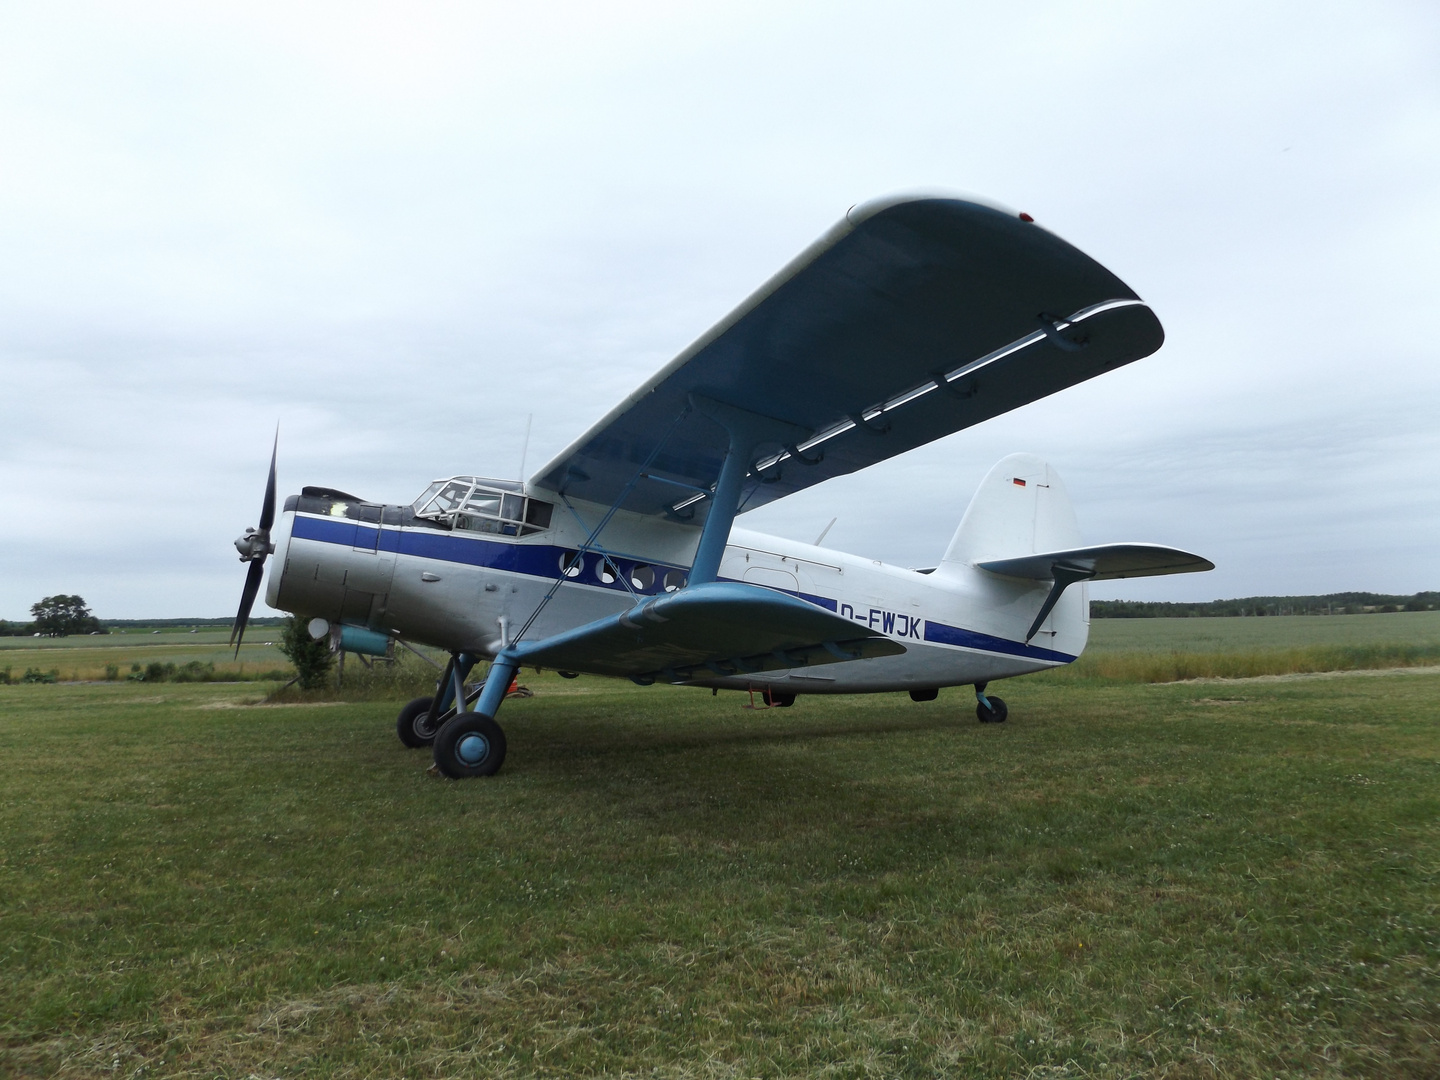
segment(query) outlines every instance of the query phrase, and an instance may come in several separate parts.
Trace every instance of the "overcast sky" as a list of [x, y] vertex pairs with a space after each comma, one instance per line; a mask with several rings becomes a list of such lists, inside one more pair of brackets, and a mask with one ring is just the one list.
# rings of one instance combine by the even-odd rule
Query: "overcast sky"
[[436, 475], [518, 475], [527, 415], [534, 414], [527, 473], [551, 457], [860, 200], [915, 189], [975, 192], [1025, 211], [1111, 268], [1154, 307], [1169, 336], [1158, 355], [912, 453], [745, 516], [743, 524], [810, 541], [837, 514], [827, 545], [910, 566], [934, 563], [988, 466], [1016, 449], [1043, 454], [1068, 482], [1087, 541], [1158, 540], [1210, 556], [1216, 572], [1096, 586], [1091, 595], [1167, 599], [1440, 588], [1440, 345], [1440, 4], [1406, 3], [677, 3], [421, 4], [4, 4], [0, 25], [0, 618], [21, 619], [42, 595], [80, 592], [102, 618], [233, 615], [245, 573], [230, 542], [258, 517], [272, 433], [279, 421], [281, 493], [320, 483], [384, 501], [409, 501]]

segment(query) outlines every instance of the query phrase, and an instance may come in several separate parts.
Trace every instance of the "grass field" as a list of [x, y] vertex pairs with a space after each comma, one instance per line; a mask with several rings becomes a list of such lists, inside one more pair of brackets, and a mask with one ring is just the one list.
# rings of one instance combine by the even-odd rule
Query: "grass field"
[[453, 783], [426, 776], [427, 755], [399, 748], [391, 702], [261, 706], [264, 686], [136, 684], [0, 687], [0, 1074], [25, 1076], [1264, 1077], [1433, 1077], [1440, 1073], [1440, 724], [1440, 675], [1421, 673], [1143, 686], [1035, 678], [1005, 684], [1010, 723], [980, 726], [962, 689], [921, 705], [900, 696], [804, 699], [792, 710], [743, 711], [743, 696], [526, 675], [537, 697], [506, 704], [510, 759], [495, 780]]
[[104, 680], [107, 665], [118, 667], [122, 680], [135, 662], [143, 667], [151, 662], [172, 663], [181, 666], [193, 661], [214, 665], [217, 672], [237, 675], [288, 668], [289, 662], [274, 645], [280, 641], [279, 627], [251, 627], [237, 659], [233, 647], [228, 645], [230, 630], [208, 628], [195, 631], [168, 629], [155, 633], [146, 631], [60, 638], [0, 637], [0, 669], [9, 668], [14, 679], [28, 668], [58, 672], [61, 681]]
[[1127, 619], [1092, 619], [1088, 650], [1106, 653], [1180, 650], [1191, 653], [1324, 647], [1365, 647], [1407, 643], [1440, 646], [1440, 611], [1332, 616], [1311, 616]]
[[1239, 618], [1111, 619], [1092, 621], [1089, 646], [1078, 662], [1045, 677], [1062, 681], [1165, 682], [1202, 678], [1245, 678], [1264, 675], [1371, 669], [1440, 664], [1440, 611], [1339, 616], [1302, 616]]
[[[1086, 652], [1078, 664], [1047, 677], [1077, 680], [1160, 682], [1199, 677], [1248, 677], [1253, 675], [1440, 664], [1440, 611], [1428, 612], [1319, 617], [1132, 619], [1094, 620]], [[228, 629], [203, 628], [195, 632], [168, 627], [157, 634], [143, 628], [104, 636], [53, 639], [0, 638], [0, 670], [8, 668], [16, 680], [27, 668], [57, 672], [61, 681], [103, 680], [110, 665], [124, 678], [133, 663], [213, 664], [218, 676], [243, 677], [290, 667], [277, 648], [279, 628], [253, 626], [237, 660], [228, 644]], [[424, 665], [415, 661], [416, 679], [429, 678]], [[443, 662], [443, 653], [426, 651]]]

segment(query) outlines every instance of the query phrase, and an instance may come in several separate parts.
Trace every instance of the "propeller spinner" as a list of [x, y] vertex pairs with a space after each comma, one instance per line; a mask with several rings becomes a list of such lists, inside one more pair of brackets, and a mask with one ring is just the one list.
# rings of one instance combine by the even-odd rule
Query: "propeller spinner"
[[276, 483], [276, 455], [278, 448], [278, 428], [277, 430], [258, 527], [247, 528], [245, 534], [234, 542], [240, 554], [240, 561], [250, 564], [243, 590], [237, 617], [232, 629], [231, 644], [235, 645], [237, 657], [247, 623], [263, 577], [264, 560], [276, 550], [269, 536], [275, 515]]

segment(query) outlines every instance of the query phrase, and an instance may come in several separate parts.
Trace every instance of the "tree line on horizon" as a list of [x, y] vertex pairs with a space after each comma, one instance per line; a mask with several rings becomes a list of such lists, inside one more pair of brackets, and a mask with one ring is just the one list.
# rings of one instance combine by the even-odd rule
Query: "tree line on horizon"
[[1118, 600], [1090, 600], [1091, 619], [1113, 618], [1242, 617], [1296, 615], [1333, 615], [1435, 610], [1440, 608], [1440, 592], [1426, 591], [1410, 595], [1398, 595], [1363, 592], [1346, 592], [1313, 596], [1263, 596], [1189, 603], [1173, 602]]

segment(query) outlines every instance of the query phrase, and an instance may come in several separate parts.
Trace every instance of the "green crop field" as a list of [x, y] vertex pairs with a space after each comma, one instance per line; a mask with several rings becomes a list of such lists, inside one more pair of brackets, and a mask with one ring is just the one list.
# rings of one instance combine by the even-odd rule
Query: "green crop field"
[[[1433, 1077], [1440, 1073], [1440, 674], [1419, 668], [1398, 674], [1150, 684], [1043, 676], [1004, 684], [1011, 722], [979, 726], [967, 689], [918, 705], [902, 695], [803, 699], [791, 710], [745, 711], [743, 695], [525, 675], [537, 696], [505, 705], [511, 756], [496, 779], [455, 783], [427, 776], [428, 754], [403, 750], [393, 735], [394, 702], [267, 704], [264, 684], [0, 685], [0, 1075], [82, 1077], [784, 1077]], [[1316, 645], [1250, 639], [1260, 651]]]
[[0, 670], [9, 669], [12, 677], [18, 679], [26, 668], [57, 672], [61, 681], [104, 680], [106, 665], [118, 667], [122, 679], [133, 664], [172, 663], [178, 666], [189, 663], [214, 664], [217, 672], [241, 675], [290, 667], [288, 661], [274, 645], [280, 641], [279, 627], [251, 627], [237, 659], [233, 648], [228, 645], [229, 629], [204, 628], [192, 632], [171, 627], [157, 632], [142, 630], [60, 638], [0, 637]]
[[1136, 619], [1092, 620], [1088, 647], [1078, 662], [1044, 677], [1067, 682], [1164, 682], [1203, 678], [1240, 678], [1266, 675], [1440, 665], [1440, 610], [1369, 615]]
[[1093, 619], [1087, 652], [1149, 651], [1224, 652], [1246, 649], [1263, 650], [1314, 647], [1360, 647], [1406, 643], [1440, 647], [1440, 611], [1324, 616], [1308, 616], [1124, 619]]

